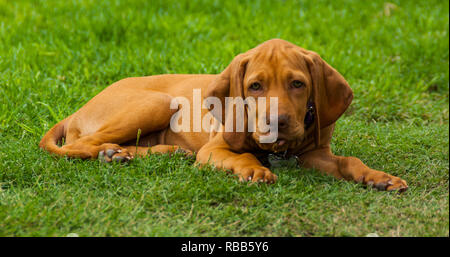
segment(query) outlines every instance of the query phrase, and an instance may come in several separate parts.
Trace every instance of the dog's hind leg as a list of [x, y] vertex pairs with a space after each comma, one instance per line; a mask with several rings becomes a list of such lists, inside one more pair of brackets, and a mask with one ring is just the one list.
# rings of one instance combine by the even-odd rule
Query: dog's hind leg
[[[161, 130], [169, 126], [171, 116], [178, 110], [170, 108], [172, 97], [166, 94], [147, 90], [124, 90], [119, 93], [106, 93], [98, 95], [76, 113], [72, 116], [70, 123], [63, 123], [57, 130], [55, 127], [55, 136], [45, 136], [40, 145], [40, 147], [58, 155], [85, 159], [90, 158], [97, 158], [99, 153], [107, 154], [113, 160], [127, 160], [132, 158], [132, 154], [124, 147], [119, 145], [125, 142], [135, 139], [140, 132], [144, 135], [152, 132]], [[67, 132], [76, 131], [80, 136], [62, 147], [57, 147], [57, 136], [68, 136], [60, 134], [62, 130]]]
[[[152, 147], [134, 146], [121, 146], [124, 148], [130, 153], [134, 156], [146, 156], [152, 154], [182, 154], [186, 156], [187, 157], [193, 157], [195, 156], [193, 152], [189, 150], [176, 145], [163, 145], [159, 144], [161, 145], [150, 146]], [[105, 161], [109, 161], [108, 159]]]
[[[193, 152], [175, 145], [156, 145], [151, 147], [133, 146], [121, 146], [122, 151], [118, 153], [114, 151], [100, 151], [98, 157], [101, 161], [105, 162], [118, 161], [120, 162], [129, 160], [135, 156], [139, 156], [144, 157], [151, 154], [181, 154], [189, 158], [196, 158]], [[122, 150], [125, 149], [125, 151]]]

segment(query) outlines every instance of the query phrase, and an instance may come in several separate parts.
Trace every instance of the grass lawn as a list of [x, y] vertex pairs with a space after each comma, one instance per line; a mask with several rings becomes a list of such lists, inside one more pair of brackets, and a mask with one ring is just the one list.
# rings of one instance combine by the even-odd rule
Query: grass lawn
[[[382, 236], [449, 236], [449, 5], [448, 1], [312, 1], [144, 1], [0, 1], [0, 236], [65, 236], [70, 233], [86, 236], [364, 236], [372, 232]], [[354, 91], [354, 102], [337, 124], [332, 145], [335, 154], [358, 157], [371, 167], [386, 171], [407, 180], [410, 189], [402, 194], [381, 192], [323, 175], [317, 172], [287, 165], [273, 169], [280, 179], [273, 185], [248, 185], [212, 168], [194, 168], [191, 161], [178, 156], [155, 155], [137, 159], [126, 165], [56, 158], [38, 148], [38, 143], [46, 131], [58, 121], [75, 111], [109, 84], [126, 77], [168, 73], [220, 73], [236, 55], [272, 38], [281, 38], [317, 52], [346, 78]]]

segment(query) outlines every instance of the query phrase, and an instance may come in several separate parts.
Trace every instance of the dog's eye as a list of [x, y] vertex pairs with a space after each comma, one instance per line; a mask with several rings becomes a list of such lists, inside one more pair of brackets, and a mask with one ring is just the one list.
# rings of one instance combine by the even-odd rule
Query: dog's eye
[[300, 88], [305, 86], [306, 85], [302, 82], [298, 80], [295, 80], [291, 83], [292, 87], [296, 88]]
[[252, 83], [249, 88], [252, 90], [260, 90], [261, 88], [261, 84], [257, 82], [253, 83]]

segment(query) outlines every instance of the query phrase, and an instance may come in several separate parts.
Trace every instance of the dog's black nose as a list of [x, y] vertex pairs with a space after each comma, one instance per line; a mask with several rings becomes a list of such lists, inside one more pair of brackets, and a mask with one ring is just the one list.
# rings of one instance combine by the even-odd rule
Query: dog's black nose
[[284, 129], [288, 128], [289, 124], [289, 116], [287, 115], [279, 115], [278, 118], [278, 128], [280, 129]]

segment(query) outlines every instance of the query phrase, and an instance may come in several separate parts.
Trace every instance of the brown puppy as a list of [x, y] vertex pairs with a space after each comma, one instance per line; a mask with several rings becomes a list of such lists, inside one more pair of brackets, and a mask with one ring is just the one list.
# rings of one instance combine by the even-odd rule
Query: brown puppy
[[[124, 79], [109, 86], [76, 112], [56, 125], [45, 135], [40, 143], [40, 147], [61, 156], [85, 158], [102, 158], [107, 161], [116, 160], [121, 161], [130, 159], [135, 155], [142, 155], [158, 152], [166, 153], [180, 150], [188, 153], [197, 152], [196, 161], [200, 164], [210, 163], [219, 168], [230, 170], [242, 180], [273, 183], [278, 178], [256, 158], [270, 153], [283, 151], [290, 155], [295, 155], [303, 167], [313, 168], [336, 177], [371, 185], [381, 190], [404, 190], [408, 188], [405, 181], [397, 177], [367, 167], [358, 158], [337, 156], [331, 154], [330, 143], [335, 123], [348, 107], [353, 97], [352, 91], [343, 77], [316, 54], [280, 39], [272, 39], [236, 57], [220, 75], [162, 75]], [[215, 115], [223, 131], [224, 125], [230, 113], [235, 115], [236, 111], [232, 106], [226, 109], [226, 97], [243, 97], [266, 98], [269, 104], [271, 97], [278, 97], [278, 137], [274, 143], [261, 143], [259, 139], [264, 134], [258, 129], [251, 133], [246, 125], [244, 132], [221, 132], [207, 131], [193, 132], [194, 124], [189, 124], [190, 132], [175, 132], [170, 127], [171, 117], [180, 109], [171, 109], [171, 102], [176, 97], [182, 96], [192, 102], [195, 98], [193, 89], [201, 89], [201, 99], [214, 96], [218, 98], [222, 104], [222, 116]], [[268, 123], [272, 120], [268, 104], [265, 110], [255, 110], [260, 113], [266, 112]], [[201, 118], [207, 114], [209, 110], [201, 108]], [[65, 144], [59, 148], [57, 144], [65, 137]], [[138, 135], [139, 148], [135, 148]], [[248, 108], [246, 110], [245, 122], [247, 120]], [[190, 114], [194, 121], [196, 117]]]

